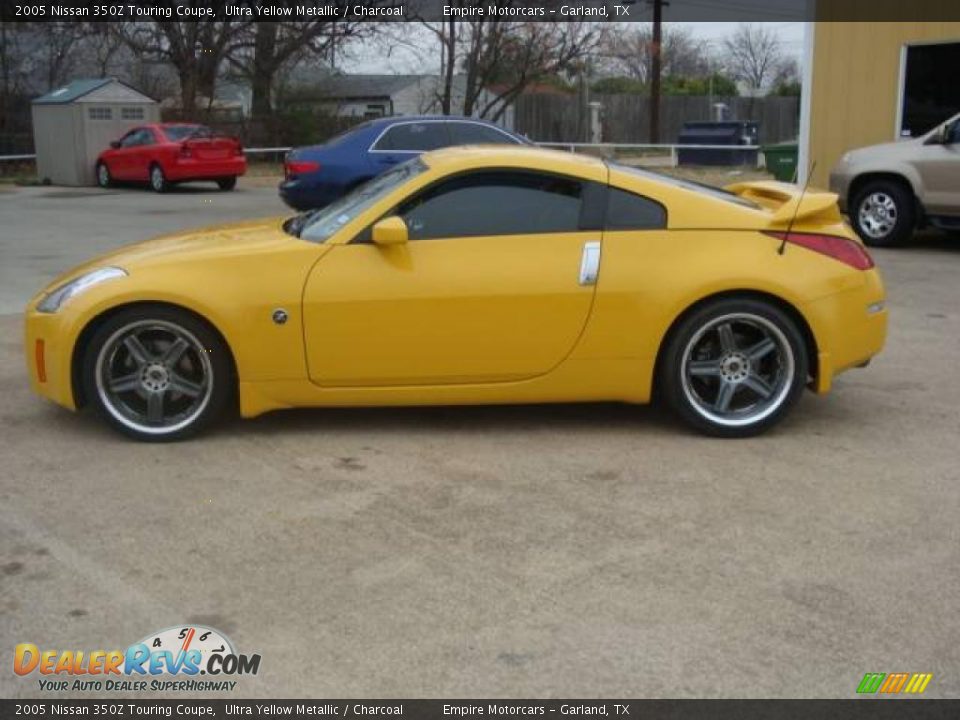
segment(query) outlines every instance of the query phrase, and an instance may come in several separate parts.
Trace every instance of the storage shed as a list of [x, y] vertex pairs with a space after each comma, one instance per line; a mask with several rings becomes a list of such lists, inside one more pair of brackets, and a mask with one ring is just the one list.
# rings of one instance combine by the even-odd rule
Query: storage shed
[[114, 78], [76, 80], [34, 100], [32, 104], [32, 118], [38, 178], [60, 185], [96, 185], [94, 162], [99, 154], [128, 130], [140, 124], [160, 121], [160, 107], [156, 101]]

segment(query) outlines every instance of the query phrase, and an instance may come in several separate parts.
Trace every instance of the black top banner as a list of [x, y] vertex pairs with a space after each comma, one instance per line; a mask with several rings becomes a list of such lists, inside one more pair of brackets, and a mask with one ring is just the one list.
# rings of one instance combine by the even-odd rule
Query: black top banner
[[127, 700], [115, 699], [45, 700], [0, 700], [0, 716], [6, 720], [17, 718], [89, 717], [108, 718], [164, 717], [183, 718], [289, 718], [294, 719], [345, 718], [389, 720], [400, 718], [410, 720], [517, 719], [554, 718], [558, 720], [575, 720], [585, 718], [615, 718], [622, 720], [944, 720], [960, 717], [960, 701], [948, 700], [646, 700], [235, 700]]
[[664, 22], [780, 22], [805, 21], [868, 22], [903, 21], [960, 21], [960, 3], [956, 0], [914, 0], [908, 3], [897, 0], [467, 0], [101, 0], [0, 0], [0, 16], [5, 22], [60, 21], [131, 22], [149, 20], [216, 21], [228, 20], [270, 22], [324, 20], [377, 21], [475, 21], [480, 20], [554, 22], [650, 22], [655, 6], [659, 5]]

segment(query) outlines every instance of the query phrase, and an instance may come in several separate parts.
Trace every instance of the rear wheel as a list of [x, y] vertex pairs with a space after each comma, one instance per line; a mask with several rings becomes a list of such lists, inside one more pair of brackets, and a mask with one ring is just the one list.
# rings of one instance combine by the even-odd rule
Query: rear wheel
[[150, 168], [150, 173], [149, 178], [151, 188], [156, 192], [160, 193], [164, 192], [169, 188], [169, 184], [161, 167], [154, 163]]
[[112, 180], [110, 174], [109, 169], [103, 161], [99, 161], [96, 166], [96, 174], [98, 185], [102, 188], [108, 188], [111, 184]]
[[731, 298], [710, 302], [687, 317], [671, 335], [661, 361], [659, 378], [660, 388], [669, 405], [685, 422], [704, 433], [720, 437], [745, 437], [758, 434], [772, 427], [786, 414], [802, 392], [807, 380], [808, 362], [805, 342], [794, 321], [774, 305], [759, 300]]
[[237, 176], [223, 178], [217, 179], [217, 183], [221, 191], [229, 191], [233, 190], [236, 186], [237, 182]]
[[902, 244], [909, 240], [915, 228], [916, 222], [915, 201], [912, 192], [901, 183], [888, 180], [878, 180], [869, 182], [857, 192], [851, 205], [850, 218], [856, 232], [867, 245], [878, 247], [890, 247]]
[[116, 429], [139, 440], [164, 441], [181, 439], [196, 433], [222, 413], [234, 392], [232, 365], [223, 342], [206, 324], [185, 312], [162, 306], [147, 306], [120, 312], [104, 323], [94, 334], [83, 357], [82, 376], [84, 395], [106, 421]]

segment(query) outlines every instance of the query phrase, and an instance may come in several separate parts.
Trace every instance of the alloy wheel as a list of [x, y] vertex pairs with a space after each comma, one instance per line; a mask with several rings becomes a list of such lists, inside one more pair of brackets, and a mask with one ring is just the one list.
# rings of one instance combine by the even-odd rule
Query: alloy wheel
[[212, 395], [214, 378], [208, 351], [194, 335], [174, 323], [156, 320], [133, 322], [116, 331], [103, 345], [96, 359], [95, 378], [97, 392], [106, 410], [123, 425], [142, 433], [161, 435], [175, 432], [189, 425], [204, 411]]
[[793, 383], [796, 365], [792, 348], [783, 332], [769, 319], [750, 313], [737, 313], [718, 317], [703, 325], [692, 337], [683, 351], [681, 372], [683, 393], [695, 411], [710, 422], [727, 427], [741, 427], [758, 423], [773, 414], [787, 399]]

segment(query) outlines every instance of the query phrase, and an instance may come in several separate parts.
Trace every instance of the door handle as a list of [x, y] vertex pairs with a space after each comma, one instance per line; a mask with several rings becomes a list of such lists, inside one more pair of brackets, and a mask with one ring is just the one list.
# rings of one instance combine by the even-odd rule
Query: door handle
[[599, 270], [601, 253], [601, 243], [598, 241], [589, 241], [584, 244], [579, 275], [579, 285], [584, 286], [596, 285]]

